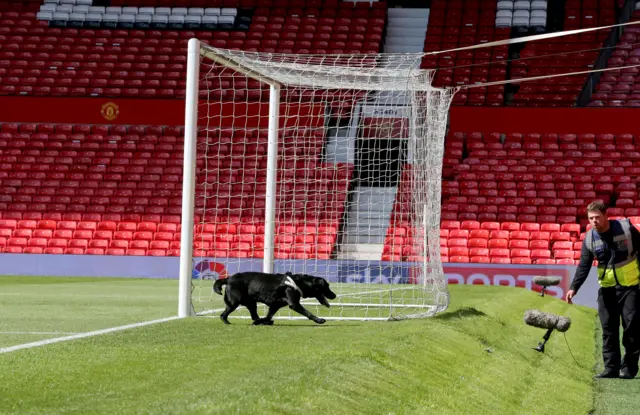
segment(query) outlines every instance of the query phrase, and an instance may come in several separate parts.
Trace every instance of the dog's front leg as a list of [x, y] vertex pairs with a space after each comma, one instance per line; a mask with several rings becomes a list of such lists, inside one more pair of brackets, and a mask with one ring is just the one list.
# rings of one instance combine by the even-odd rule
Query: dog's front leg
[[287, 301], [289, 305], [290, 309], [304, 316], [318, 324], [322, 324], [326, 322], [326, 320], [318, 317], [313, 314], [305, 308], [300, 304], [301, 296], [297, 291], [287, 290]]
[[274, 316], [277, 312], [284, 304], [280, 303], [273, 303], [269, 308], [268, 313], [266, 317], [255, 320], [253, 324], [256, 325], [273, 325], [274, 322], [273, 319]]

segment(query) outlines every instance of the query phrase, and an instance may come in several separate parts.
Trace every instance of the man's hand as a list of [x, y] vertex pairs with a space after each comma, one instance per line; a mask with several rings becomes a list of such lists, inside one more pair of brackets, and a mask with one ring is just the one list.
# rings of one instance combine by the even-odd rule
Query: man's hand
[[565, 299], [568, 304], [573, 304], [572, 299], [575, 295], [576, 294], [575, 290], [569, 290], [566, 294]]

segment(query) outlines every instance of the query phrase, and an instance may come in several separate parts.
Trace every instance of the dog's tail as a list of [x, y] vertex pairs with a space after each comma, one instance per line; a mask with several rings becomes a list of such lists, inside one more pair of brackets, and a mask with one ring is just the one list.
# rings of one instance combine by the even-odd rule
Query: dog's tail
[[217, 294], [222, 295], [222, 286], [226, 285], [228, 282], [228, 278], [223, 278], [225, 279], [218, 279], [214, 282], [213, 289]]

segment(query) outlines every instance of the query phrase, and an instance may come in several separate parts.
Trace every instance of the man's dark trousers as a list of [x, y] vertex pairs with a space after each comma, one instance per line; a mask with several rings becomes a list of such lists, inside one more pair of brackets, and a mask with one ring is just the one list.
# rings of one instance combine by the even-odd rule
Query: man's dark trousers
[[[623, 286], [600, 288], [598, 298], [598, 310], [603, 332], [603, 358], [606, 371], [615, 371], [626, 369], [634, 378], [638, 371], [638, 362], [640, 355], [640, 319], [637, 312], [639, 307], [640, 293], [637, 285], [630, 287]], [[623, 333], [622, 342], [626, 352], [623, 360], [621, 358], [619, 330], [621, 318], [622, 320]]]

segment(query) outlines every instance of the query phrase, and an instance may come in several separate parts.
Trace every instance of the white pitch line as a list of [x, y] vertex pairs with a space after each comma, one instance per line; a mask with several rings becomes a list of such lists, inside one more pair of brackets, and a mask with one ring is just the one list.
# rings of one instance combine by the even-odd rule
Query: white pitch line
[[202, 316], [208, 314], [214, 314], [225, 310], [225, 308], [220, 308], [219, 309], [215, 309], [205, 310], [197, 313], [196, 312], [197, 316]]
[[4, 334], [15, 335], [72, 335], [79, 334], [81, 333], [73, 332], [31, 332], [9, 331], [0, 331], [0, 335]]
[[33, 348], [51, 344], [95, 336], [120, 331], [166, 322], [178, 319], [181, 317], [176, 316], [167, 318], [149, 321], [137, 323], [100, 330], [61, 337], [54, 338], [40, 341], [32, 342], [4, 348], [0, 348], [0, 354], [7, 353], [19, 350]]

